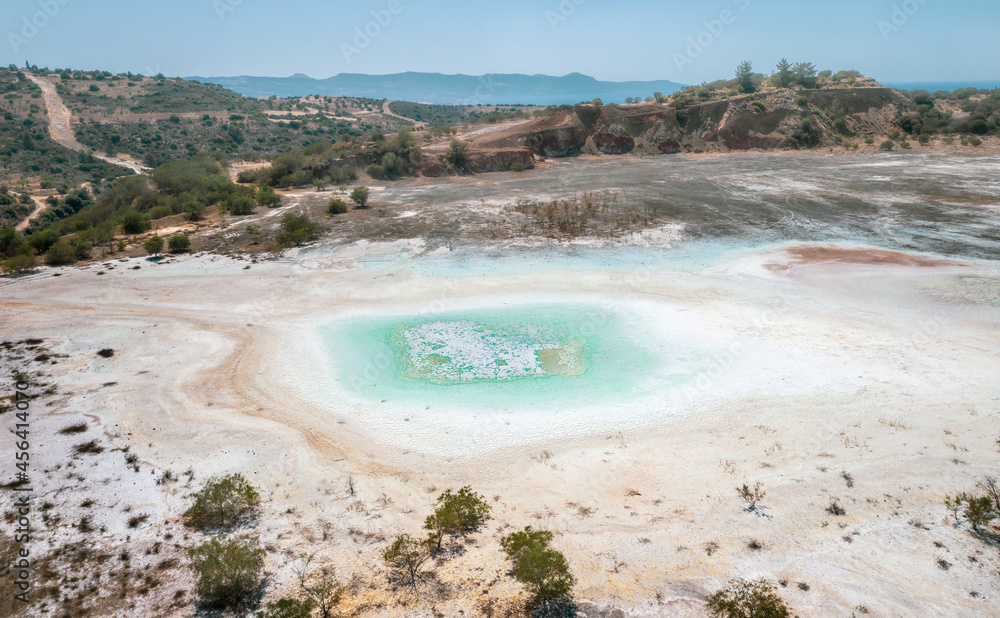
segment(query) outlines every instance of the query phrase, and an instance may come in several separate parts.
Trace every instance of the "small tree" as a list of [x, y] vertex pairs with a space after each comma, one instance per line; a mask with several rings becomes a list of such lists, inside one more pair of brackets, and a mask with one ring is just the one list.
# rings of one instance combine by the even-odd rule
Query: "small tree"
[[756, 90], [753, 77], [753, 64], [749, 61], [744, 61], [737, 67], [736, 74], [736, 79], [737, 85], [744, 93], [752, 93]]
[[334, 215], [343, 214], [347, 212], [348, 208], [346, 203], [342, 199], [338, 198], [332, 198], [328, 204], [327, 213], [330, 215]]
[[307, 597], [310, 607], [318, 608], [321, 618], [331, 618], [334, 614], [335, 607], [340, 603], [345, 587], [336, 577], [333, 568], [326, 565], [315, 571], [310, 571], [310, 566], [315, 555], [303, 556], [303, 564], [297, 572], [300, 586]]
[[169, 250], [173, 253], [177, 253], [189, 250], [190, 246], [190, 238], [186, 235], [182, 234], [171, 237], [168, 242]]
[[158, 236], [153, 236], [144, 243], [144, 248], [147, 253], [151, 255], [155, 255], [163, 251], [163, 239]]
[[783, 600], [775, 592], [775, 588], [764, 579], [753, 581], [738, 579], [730, 582], [728, 586], [709, 597], [708, 608], [715, 618], [787, 618], [791, 615]]
[[564, 556], [559, 552], [549, 547], [552, 536], [550, 531], [534, 530], [529, 526], [523, 530], [506, 536], [501, 539], [501, 546], [510, 559], [514, 562], [514, 575], [534, 596], [536, 601], [544, 605], [567, 598], [575, 582]]
[[959, 516], [968, 497], [965, 493], [961, 493], [954, 497], [945, 496], [944, 503], [948, 511], [952, 513], [956, 527], [959, 523]]
[[461, 169], [467, 162], [469, 150], [469, 142], [457, 140], [452, 140], [447, 151], [446, 156], [447, 161], [457, 169]]
[[440, 495], [437, 500], [438, 506], [434, 513], [426, 518], [424, 527], [431, 533], [429, 539], [437, 550], [441, 549], [443, 539], [445, 535], [455, 536], [475, 531], [489, 515], [490, 507], [486, 502], [484, 497], [473, 492], [467, 485], [454, 494], [450, 489]]
[[203, 529], [210, 529], [234, 526], [246, 515], [258, 506], [260, 501], [259, 494], [240, 474], [233, 474], [220, 478], [210, 479], [200, 491], [195, 494], [195, 503], [183, 514], [188, 524], [193, 527]]
[[247, 537], [240, 537], [229, 540], [222, 540], [215, 538], [195, 548], [189, 550], [191, 565], [197, 577], [196, 589], [204, 605], [213, 608], [234, 608], [244, 604], [259, 585], [264, 564], [264, 551], [260, 548], [256, 539]]
[[383, 554], [383, 560], [404, 582], [416, 587], [421, 568], [429, 558], [430, 554], [427, 542], [415, 539], [406, 534], [398, 536]]
[[792, 64], [786, 59], [782, 58], [778, 63], [776, 67], [774, 85], [780, 88], [787, 88], [792, 84], [793, 77]]
[[357, 206], [357, 208], [362, 209], [366, 208], [369, 200], [370, 192], [367, 187], [359, 186], [352, 191], [350, 198]]
[[766, 494], [762, 488], [762, 484], [758, 482], [751, 488], [745, 483], [740, 487], [737, 488], [738, 495], [748, 504], [747, 511], [756, 511], [758, 503], [764, 498]]

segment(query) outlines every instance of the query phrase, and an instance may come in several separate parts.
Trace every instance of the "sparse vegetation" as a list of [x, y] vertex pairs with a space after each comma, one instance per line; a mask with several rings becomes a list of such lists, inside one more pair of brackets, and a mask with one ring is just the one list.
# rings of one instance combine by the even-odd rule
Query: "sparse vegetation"
[[430, 557], [429, 543], [425, 540], [416, 539], [406, 534], [402, 534], [396, 537], [392, 544], [384, 551], [383, 556], [384, 561], [401, 581], [416, 588], [422, 567]]
[[738, 579], [730, 582], [728, 586], [709, 597], [708, 608], [715, 618], [789, 618], [791, 614], [785, 602], [776, 594], [774, 586], [765, 580], [761, 579], [750, 581], [742, 579]]
[[740, 498], [742, 498], [747, 505], [747, 511], [756, 511], [759, 503], [764, 498], [766, 494], [761, 483], [757, 482], [752, 488], [745, 482], [741, 487], [737, 487], [737, 492]]
[[346, 588], [337, 578], [332, 567], [325, 565], [315, 570], [310, 568], [315, 556], [303, 556], [303, 563], [297, 574], [300, 588], [307, 597], [305, 603], [310, 608], [317, 608], [320, 618], [332, 618]]

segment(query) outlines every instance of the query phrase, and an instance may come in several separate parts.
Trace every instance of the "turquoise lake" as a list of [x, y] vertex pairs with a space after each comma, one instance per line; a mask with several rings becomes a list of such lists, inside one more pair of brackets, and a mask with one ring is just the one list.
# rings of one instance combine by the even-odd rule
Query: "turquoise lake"
[[[519, 303], [509, 306], [411, 315], [349, 318], [325, 326], [320, 330], [340, 387], [359, 399], [409, 406], [456, 406], [481, 409], [514, 410], [550, 407], [587, 406], [650, 394], [654, 384], [684, 383], [695, 369], [690, 357], [677, 353], [685, 347], [679, 342], [668, 347], [661, 336], [654, 335], [636, 315], [598, 304], [578, 303], [536, 305]], [[670, 364], [665, 361], [668, 354], [674, 359]]]

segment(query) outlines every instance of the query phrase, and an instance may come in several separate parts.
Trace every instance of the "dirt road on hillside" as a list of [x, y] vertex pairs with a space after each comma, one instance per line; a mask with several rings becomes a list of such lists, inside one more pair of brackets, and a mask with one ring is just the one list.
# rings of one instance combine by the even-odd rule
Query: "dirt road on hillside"
[[383, 105], [383, 114], [411, 123], [416, 127], [420, 128], [428, 126], [426, 122], [418, 121], [395, 113], [391, 111], [391, 104], [395, 101], [385, 101]]
[[149, 169], [127, 155], [109, 156], [98, 153], [76, 140], [72, 128], [73, 119], [70, 111], [64, 104], [55, 87], [49, 80], [27, 73], [27, 77], [41, 88], [48, 113], [50, 135], [54, 141], [72, 150], [87, 153], [99, 159], [109, 163], [130, 169], [137, 173], [141, 173]]

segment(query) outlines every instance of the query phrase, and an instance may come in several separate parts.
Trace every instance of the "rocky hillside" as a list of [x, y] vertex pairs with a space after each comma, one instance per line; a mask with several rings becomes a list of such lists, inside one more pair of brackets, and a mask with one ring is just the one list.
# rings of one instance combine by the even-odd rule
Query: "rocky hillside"
[[651, 103], [635, 105], [589, 105], [565, 106], [548, 116], [531, 121], [474, 143], [473, 147], [480, 150], [521, 148], [543, 157], [563, 157], [583, 153], [625, 154], [634, 152], [648, 154], [782, 148], [786, 147], [807, 148], [846, 138], [880, 135], [892, 130], [899, 115], [913, 108], [912, 102], [888, 87], [810, 90], [785, 89], [708, 101], [682, 107]]

